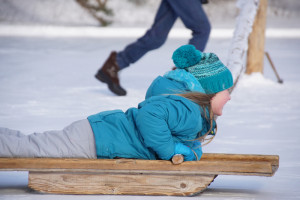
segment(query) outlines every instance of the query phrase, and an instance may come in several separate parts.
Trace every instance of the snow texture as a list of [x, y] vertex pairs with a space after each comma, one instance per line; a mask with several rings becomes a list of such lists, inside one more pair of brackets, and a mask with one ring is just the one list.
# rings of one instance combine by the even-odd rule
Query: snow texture
[[[155, 77], [163, 74], [173, 67], [171, 57], [173, 51], [181, 45], [186, 44], [190, 36], [189, 32], [179, 27], [161, 48], [150, 52], [135, 64], [120, 73], [122, 86], [128, 90], [128, 95], [124, 97], [118, 97], [109, 92], [106, 86], [95, 79], [93, 76], [112, 50], [120, 50], [141, 35], [145, 29], [134, 27], [129, 29], [116, 27], [107, 28], [45, 25], [9, 24], [4, 21], [0, 28], [0, 126], [23, 131], [26, 134], [54, 129], [61, 129], [75, 120], [82, 119], [97, 112], [112, 109], [126, 109], [137, 105], [143, 99], [147, 88]], [[264, 74], [243, 75], [232, 95], [231, 101], [224, 108], [223, 116], [218, 118], [218, 133], [213, 142], [203, 148], [205, 153], [235, 153], [280, 155], [279, 169], [273, 177], [225, 176], [218, 176], [212, 184], [202, 193], [194, 197], [187, 197], [194, 199], [300, 199], [300, 148], [299, 144], [300, 140], [299, 132], [300, 128], [300, 93], [299, 66], [300, 36], [298, 16], [294, 14], [284, 13], [281, 26], [274, 26], [275, 17], [267, 20], [267, 27], [265, 49], [270, 55], [280, 76], [284, 80], [284, 84], [279, 84], [267, 60], [264, 64]], [[131, 200], [162, 199], [171, 200], [179, 197], [92, 195], [52, 195], [35, 193], [26, 189], [28, 173], [24, 172], [0, 172], [0, 200], [37, 199], [42, 200], [57, 199], [68, 200], [85, 199], [89, 200], [96, 199], [107, 200], [114, 199]], [[218, 30], [214, 28], [206, 50], [217, 54], [225, 64], [228, 59], [228, 52], [231, 48], [234, 23], [234, 19], [231, 25]], [[121, 37], [125, 33], [129, 33], [126, 37]]]
[[237, 18], [236, 26], [235, 27], [233, 36], [229, 51], [227, 65], [228, 67], [231, 71], [233, 75], [234, 80], [244, 71], [245, 67], [244, 65], [246, 54], [248, 47], [248, 38], [251, 32], [252, 32], [252, 28], [257, 11], [258, 6], [259, 2], [258, 0], [250, 0], [248, 1], [240, 0], [236, 2], [239, 9], [239, 14]]

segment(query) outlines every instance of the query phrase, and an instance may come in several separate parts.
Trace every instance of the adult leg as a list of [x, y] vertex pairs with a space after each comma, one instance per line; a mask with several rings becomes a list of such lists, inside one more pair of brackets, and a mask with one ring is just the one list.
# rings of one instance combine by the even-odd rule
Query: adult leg
[[0, 128], [0, 157], [41, 157], [64, 158], [97, 158], [94, 137], [92, 130], [89, 123], [87, 119], [85, 119], [73, 123], [62, 130], [58, 131], [48, 131], [41, 133], [34, 133], [29, 135], [25, 135], [18, 131], [12, 130], [5, 128]]
[[166, 40], [170, 30], [174, 24], [177, 18], [177, 16], [166, 0], [163, 0], [161, 3], [156, 15], [154, 22], [150, 29], [145, 33], [145, 35], [140, 38], [135, 42], [130, 44], [122, 51], [117, 53], [117, 62], [121, 70], [122, 69], [137, 61], [149, 51], [160, 47]]
[[176, 15], [168, 4], [166, 0], [162, 0], [161, 4], [157, 12], [154, 22], [152, 26], [146, 33], [146, 34], [135, 42], [127, 46], [123, 51], [119, 52], [111, 52], [110, 56], [99, 70], [95, 76], [98, 80], [107, 84], [110, 91], [120, 96], [126, 95], [126, 90], [122, 88], [119, 81], [118, 72], [138, 60], [149, 51], [157, 48], [161, 46], [165, 41], [169, 32], [175, 21], [177, 17]]
[[191, 30], [192, 30], [192, 37], [189, 42], [189, 44], [191, 44], [195, 46], [198, 50], [202, 51], [204, 50], [208, 40], [211, 28], [209, 21], [202, 7], [201, 1], [199, 0], [167, 0], [170, 5], [174, 11], [182, 21], [187, 28]]

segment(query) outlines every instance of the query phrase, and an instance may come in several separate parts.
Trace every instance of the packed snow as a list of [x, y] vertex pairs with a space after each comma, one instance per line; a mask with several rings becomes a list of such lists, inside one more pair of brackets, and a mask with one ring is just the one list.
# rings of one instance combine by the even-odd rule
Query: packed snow
[[[134, 33], [125, 37], [117, 33], [118, 27], [107, 28], [87, 27], [73, 27], [55, 26], [47, 27], [40, 25], [0, 25], [0, 126], [20, 130], [26, 134], [54, 129], [61, 129], [76, 120], [85, 118], [91, 114], [110, 109], [126, 109], [135, 106], [144, 99], [145, 92], [153, 79], [171, 69], [173, 65], [171, 58], [173, 51], [182, 44], [186, 44], [190, 34], [181, 28], [175, 29], [183, 32], [182, 36], [175, 32], [160, 49], [148, 53], [139, 61], [120, 73], [121, 85], [128, 90], [128, 95], [124, 97], [115, 96], [108, 90], [106, 84], [99, 83], [93, 76], [112, 50], [121, 50], [129, 43], [135, 40], [139, 35], [134, 31], [135, 27], [127, 30]], [[233, 93], [231, 100], [224, 108], [223, 116], [218, 118], [218, 133], [213, 142], [203, 148], [205, 153], [233, 153], [279, 155], [280, 159], [279, 169], [273, 177], [239, 176], [220, 175], [215, 180], [203, 193], [191, 198], [196, 199], [300, 199], [300, 192], [299, 188], [300, 180], [300, 138], [298, 130], [300, 130], [300, 72], [299, 63], [300, 39], [299, 24], [294, 24], [292, 28], [272, 27], [274, 29], [267, 29], [265, 49], [269, 53], [278, 72], [284, 83], [279, 84], [269, 62], [265, 59], [264, 74], [243, 75]], [[66, 199], [101, 199], [105, 200], [116, 199], [129, 200], [164, 199], [171, 200], [179, 197], [173, 197], [110, 195], [53, 195], [36, 193], [27, 189], [28, 177], [28, 172], [0, 172], [0, 200], [22, 199]], [[226, 29], [214, 29], [206, 49], [207, 52], [215, 52], [225, 64], [227, 62], [231, 42], [232, 28]], [[104, 29], [108, 34], [94, 34], [94, 31], [101, 33]], [[49, 33], [45, 28], [51, 28], [53, 34]], [[145, 29], [138, 29], [141, 35]], [[286, 18], [287, 23], [291, 22]]]

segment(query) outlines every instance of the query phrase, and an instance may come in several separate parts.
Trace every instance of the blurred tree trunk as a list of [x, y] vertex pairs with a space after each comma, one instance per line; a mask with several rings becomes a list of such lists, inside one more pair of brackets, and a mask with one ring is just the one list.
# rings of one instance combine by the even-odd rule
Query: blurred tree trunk
[[110, 24], [111, 22], [111, 20], [107, 19], [108, 17], [113, 15], [113, 11], [111, 9], [107, 8], [107, 1], [109, 0], [76, 0], [77, 3], [89, 12], [89, 14], [97, 20], [101, 25], [102, 26], [106, 26]]
[[250, 74], [254, 72], [258, 72], [263, 73], [264, 57], [265, 53], [264, 49], [265, 41], [265, 32], [266, 22], [267, 10], [268, 0], [260, 0], [259, 5], [256, 16], [253, 26], [252, 32], [249, 37], [248, 41], [248, 45], [247, 60], [246, 74]]

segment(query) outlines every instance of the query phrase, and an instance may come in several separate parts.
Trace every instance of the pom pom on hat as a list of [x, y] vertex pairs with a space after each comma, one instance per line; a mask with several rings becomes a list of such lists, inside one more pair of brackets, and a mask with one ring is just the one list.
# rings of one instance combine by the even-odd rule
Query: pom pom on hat
[[198, 81], [200, 83], [206, 94], [211, 94], [219, 92], [228, 89], [233, 86], [233, 79], [232, 75], [230, 71], [219, 59], [214, 53], [202, 53], [195, 49], [194, 45], [185, 45], [180, 47], [174, 52], [172, 57], [173, 61], [177, 68], [182, 68], [193, 75]]
[[183, 69], [184, 68], [190, 67], [197, 64], [201, 59], [203, 54], [192, 45], [184, 45], [175, 50], [172, 56], [173, 61], [176, 67], [179, 68]]

